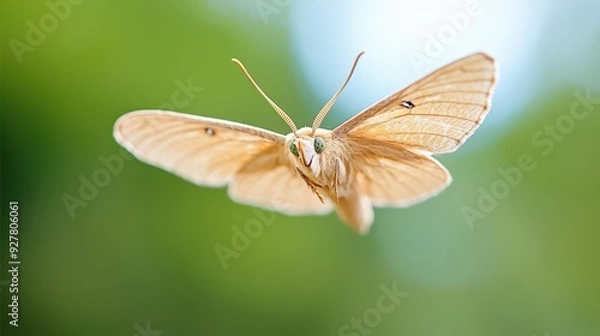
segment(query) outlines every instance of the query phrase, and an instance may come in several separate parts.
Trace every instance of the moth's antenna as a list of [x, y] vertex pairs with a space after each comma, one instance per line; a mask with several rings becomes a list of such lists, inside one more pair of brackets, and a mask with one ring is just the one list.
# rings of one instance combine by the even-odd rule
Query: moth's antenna
[[316, 117], [313, 123], [312, 130], [312, 136], [313, 136], [327, 114], [332, 107], [335, 102], [340, 94], [346, 86], [350, 80], [353, 74], [358, 62], [360, 58], [365, 52], [361, 51], [357, 56], [355, 60], [351, 70], [347, 78], [343, 84], [328, 102], [324, 106], [320, 111]]
[[285, 122], [296, 135], [297, 128], [292, 119], [275, 103], [266, 95], [253, 79], [244, 66], [240, 61], [235, 58], [231, 60], [238, 65], [241, 69], [247, 78], [248, 78], [255, 88], [263, 97]]

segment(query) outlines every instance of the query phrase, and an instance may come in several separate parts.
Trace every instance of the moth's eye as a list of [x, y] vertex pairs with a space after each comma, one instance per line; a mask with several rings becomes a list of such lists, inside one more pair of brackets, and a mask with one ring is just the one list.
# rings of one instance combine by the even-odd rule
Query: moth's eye
[[293, 142], [291, 142], [289, 146], [289, 149], [292, 154], [297, 157], [299, 157], [299, 154], [298, 149], [295, 143]]
[[325, 143], [323, 139], [319, 137], [316, 137], [314, 140], [314, 148], [317, 154], [318, 153], [322, 153], [325, 148]]

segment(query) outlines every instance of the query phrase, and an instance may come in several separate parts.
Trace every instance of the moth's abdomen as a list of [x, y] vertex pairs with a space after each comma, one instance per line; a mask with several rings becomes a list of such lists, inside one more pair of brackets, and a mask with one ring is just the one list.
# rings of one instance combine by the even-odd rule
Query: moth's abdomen
[[336, 208], [339, 218], [353, 229], [362, 234], [366, 234], [373, 222], [374, 216], [373, 206], [367, 196], [361, 195], [355, 188], [351, 188], [355, 190], [346, 196], [338, 198], [336, 202]]

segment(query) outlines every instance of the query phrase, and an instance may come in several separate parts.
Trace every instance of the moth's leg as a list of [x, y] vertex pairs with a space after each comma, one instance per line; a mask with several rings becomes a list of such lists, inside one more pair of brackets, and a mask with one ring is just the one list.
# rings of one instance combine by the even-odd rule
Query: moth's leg
[[317, 189], [317, 185], [316, 185], [305, 175], [297, 168], [296, 169], [297, 171], [302, 178], [310, 189], [311, 189], [313, 193], [315, 193], [318, 198], [319, 198], [320, 202], [324, 204], [324, 200], [322, 196], [319, 193]]

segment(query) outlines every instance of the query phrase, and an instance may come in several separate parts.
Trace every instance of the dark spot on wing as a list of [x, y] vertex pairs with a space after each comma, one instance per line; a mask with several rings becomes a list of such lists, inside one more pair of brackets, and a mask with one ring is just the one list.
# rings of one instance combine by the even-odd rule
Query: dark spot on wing
[[400, 105], [408, 109], [411, 109], [415, 107], [415, 106], [412, 102], [408, 101], [401, 101]]

